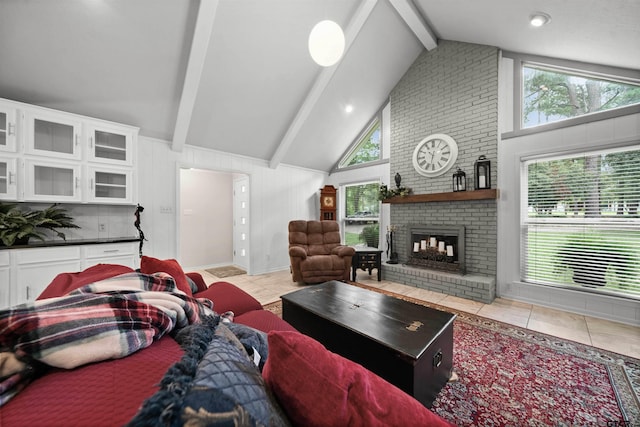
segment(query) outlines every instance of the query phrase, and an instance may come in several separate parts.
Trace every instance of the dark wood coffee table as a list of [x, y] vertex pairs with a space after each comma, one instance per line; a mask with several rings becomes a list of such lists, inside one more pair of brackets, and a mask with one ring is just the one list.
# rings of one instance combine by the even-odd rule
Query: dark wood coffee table
[[287, 294], [282, 296], [283, 318], [301, 332], [315, 338], [330, 350], [362, 365], [416, 398], [425, 406], [430, 407], [440, 390], [450, 378], [453, 362], [453, 322], [456, 315], [413, 303], [337, 281], [330, 281]]

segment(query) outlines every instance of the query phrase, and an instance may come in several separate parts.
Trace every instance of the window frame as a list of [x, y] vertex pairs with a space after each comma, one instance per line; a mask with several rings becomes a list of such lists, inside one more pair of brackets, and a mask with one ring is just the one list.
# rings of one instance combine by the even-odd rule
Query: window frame
[[[383, 149], [384, 145], [384, 139], [383, 137], [384, 131], [383, 110], [389, 102], [385, 102], [384, 106], [379, 110], [376, 113], [354, 140], [333, 167], [330, 173], [340, 172], [387, 163], [389, 160], [384, 158], [384, 153]], [[360, 145], [376, 125], [379, 124], [380, 130], [380, 150], [379, 159], [354, 165], [344, 166], [340, 165], [355, 153]]]
[[572, 218], [540, 217], [529, 217], [528, 165], [538, 161], [551, 161], [584, 157], [592, 155], [605, 155], [611, 153], [640, 150], [640, 140], [632, 143], [604, 145], [597, 148], [596, 147], [527, 156], [520, 157], [520, 213], [519, 217], [520, 237], [519, 241], [520, 261], [519, 269], [521, 282], [527, 285], [540, 285], [602, 295], [612, 296], [629, 300], [640, 300], [640, 294], [635, 294], [613, 291], [608, 288], [603, 288], [583, 286], [573, 283], [548, 282], [543, 280], [533, 280], [528, 277], [527, 270], [529, 269], [527, 255], [529, 249], [527, 235], [529, 229], [548, 224], [554, 228], [559, 225], [569, 227], [582, 228], [591, 232], [611, 230], [617, 228], [624, 229], [630, 226], [640, 228], [640, 217], [633, 217], [619, 221], [609, 221], [605, 218], [599, 218], [588, 219], [583, 217], [572, 220]]
[[[365, 180], [360, 180], [352, 182], [342, 183], [339, 186], [339, 194], [341, 194], [341, 198], [340, 205], [344, 207], [340, 209], [338, 216], [341, 226], [343, 236], [342, 237], [344, 242], [346, 242], [347, 211], [347, 187], [350, 187], [366, 185], [374, 185], [379, 189], [381, 182], [380, 180], [372, 179]], [[381, 240], [380, 227], [382, 223], [382, 214], [381, 203], [378, 199], [378, 209], [377, 216], [370, 219], [379, 225], [379, 229], [378, 246], [380, 246]], [[358, 241], [357, 245], [361, 245], [363, 242]]]
[[523, 91], [523, 67], [527, 65], [565, 73], [569, 73], [581, 76], [599, 78], [629, 84], [640, 85], [640, 71], [616, 67], [598, 65], [581, 62], [503, 51], [502, 56], [513, 60], [513, 105], [511, 131], [503, 132], [500, 136], [505, 139], [574, 126], [600, 120], [608, 119], [631, 114], [640, 113], [640, 104], [633, 105], [587, 114], [558, 121], [525, 128], [522, 125], [523, 107], [522, 103]]

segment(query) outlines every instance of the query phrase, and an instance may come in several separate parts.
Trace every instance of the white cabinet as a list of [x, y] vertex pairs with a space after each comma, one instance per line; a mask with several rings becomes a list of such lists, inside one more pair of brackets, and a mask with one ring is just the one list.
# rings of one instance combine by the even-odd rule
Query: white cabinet
[[134, 130], [126, 128], [122, 126], [115, 126], [101, 123], [89, 122], [86, 127], [86, 132], [88, 143], [88, 161], [93, 162], [106, 163], [116, 165], [133, 165], [133, 152]]
[[0, 151], [16, 152], [17, 118], [17, 109], [14, 104], [0, 100]]
[[135, 177], [135, 148], [139, 129], [134, 127], [8, 100], [0, 99], [0, 155], [0, 172], [0, 199], [21, 201], [98, 203], [113, 204], [133, 204], [137, 195]]
[[82, 124], [80, 119], [74, 115], [47, 110], [34, 108], [25, 110], [25, 152], [29, 154], [45, 156], [52, 158], [71, 159], [80, 160], [82, 155], [81, 146], [81, 138]]
[[82, 200], [81, 183], [81, 178], [80, 174], [81, 168], [79, 164], [74, 162], [50, 161], [29, 159], [24, 162], [25, 183], [24, 196], [24, 200], [29, 201], [41, 201], [46, 202], [50, 201], [61, 202], [78, 202]]
[[81, 245], [70, 245], [21, 249], [6, 249], [0, 250], [0, 309], [35, 300], [58, 274], [67, 272], [71, 273], [81, 271], [97, 264], [115, 264], [124, 265], [134, 269], [139, 267], [138, 254], [138, 241], [128, 242]]
[[91, 166], [87, 168], [89, 180], [88, 197], [88, 202], [119, 204], [121, 203], [128, 204], [133, 204], [133, 171], [129, 168], [108, 168]]
[[16, 200], [17, 196], [17, 159], [15, 158], [0, 156], [0, 200]]
[[134, 269], [139, 268], [137, 255], [138, 242], [126, 242], [122, 243], [116, 243], [92, 245], [87, 245], [82, 247], [83, 269], [88, 268], [97, 264], [115, 264], [124, 265]]
[[11, 304], [14, 305], [34, 301], [57, 275], [64, 272], [76, 272], [81, 270], [80, 246], [68, 246], [58, 247], [36, 248], [10, 250], [13, 264], [15, 268], [15, 278], [13, 282]]

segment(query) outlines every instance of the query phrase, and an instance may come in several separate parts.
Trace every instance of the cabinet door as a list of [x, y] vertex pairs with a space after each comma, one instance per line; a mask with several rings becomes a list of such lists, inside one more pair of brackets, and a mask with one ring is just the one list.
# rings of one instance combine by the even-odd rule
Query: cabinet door
[[83, 270], [100, 263], [105, 264], [115, 264], [124, 265], [134, 269], [139, 267], [137, 260], [138, 242], [127, 242], [123, 243], [101, 244], [83, 246]]
[[80, 164], [61, 162], [47, 162], [43, 161], [25, 160], [25, 200], [30, 201], [65, 202], [81, 201]]
[[80, 143], [81, 133], [81, 123], [79, 119], [72, 115], [45, 110], [39, 110], [27, 110], [25, 114], [26, 139], [25, 144], [25, 151], [30, 154], [41, 155], [58, 158], [80, 160], [81, 158], [81, 147]]
[[0, 101], [0, 151], [16, 152], [17, 115], [17, 109], [9, 103]]
[[13, 305], [35, 300], [55, 277], [57, 275], [64, 272], [76, 272], [81, 270], [80, 249], [77, 245], [73, 247], [65, 247], [33, 248], [29, 249], [15, 250], [16, 262], [16, 280], [15, 284], [16, 290], [12, 303]]
[[88, 167], [89, 183], [89, 201], [103, 203], [119, 203], [130, 204], [133, 200], [133, 171], [130, 169], [106, 168]]
[[86, 127], [88, 142], [88, 160], [94, 162], [124, 165], [132, 165], [133, 161], [132, 157], [133, 151], [134, 132], [128, 128], [108, 125], [97, 125], [90, 122]]
[[17, 200], [17, 159], [11, 158], [0, 157], [0, 199], [7, 200]]

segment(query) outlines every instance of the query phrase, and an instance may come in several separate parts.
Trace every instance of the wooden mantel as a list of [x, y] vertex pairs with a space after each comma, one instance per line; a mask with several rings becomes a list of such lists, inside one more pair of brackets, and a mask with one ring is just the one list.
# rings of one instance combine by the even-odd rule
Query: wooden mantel
[[499, 199], [499, 189], [488, 189], [486, 190], [480, 190], [439, 193], [398, 196], [383, 200], [382, 203], [396, 204], [409, 203], [438, 202], [455, 201], [481, 200]]

